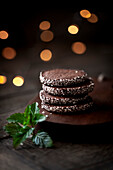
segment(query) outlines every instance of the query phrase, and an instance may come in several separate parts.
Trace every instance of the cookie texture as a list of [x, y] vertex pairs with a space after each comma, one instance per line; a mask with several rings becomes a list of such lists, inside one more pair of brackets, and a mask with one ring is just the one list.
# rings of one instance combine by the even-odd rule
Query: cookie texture
[[93, 106], [93, 102], [91, 97], [88, 94], [93, 91], [94, 87], [94, 82], [92, 78], [88, 76], [86, 72], [82, 70], [59, 69], [58, 69], [54, 69], [56, 70], [52, 70], [41, 72], [40, 75], [40, 80], [42, 84], [42, 89], [39, 94], [41, 101], [41, 107], [47, 111], [52, 112], [59, 114], [74, 114], [81, 113], [89, 109]]
[[75, 105], [67, 106], [60, 105], [58, 106], [54, 105], [44, 104], [42, 102], [41, 107], [50, 112], [61, 113], [63, 114], [68, 113], [75, 113], [88, 110], [88, 109], [92, 107], [93, 103], [92, 101], [89, 102]]
[[85, 100], [87, 100], [89, 97], [87, 93], [84, 97], [84, 95], [80, 96], [70, 96], [72, 97], [64, 96], [57, 96], [51, 95], [47, 93], [43, 90], [41, 90], [39, 94], [40, 100], [41, 98], [42, 103], [53, 105], [73, 105]]
[[87, 77], [87, 73], [86, 73], [82, 70], [77, 70], [61, 69], [54, 69], [56, 70], [52, 70], [41, 72], [40, 73], [40, 79], [41, 83], [49, 86], [74, 86], [72, 85], [77, 84], [85, 81], [86, 77]]
[[53, 95], [64, 96], [70, 96], [81, 95], [86, 94], [92, 92], [94, 87], [94, 83], [92, 79], [90, 78], [86, 80], [88, 81], [79, 85], [81, 86], [67, 87], [54, 87], [48, 86], [44, 84], [42, 84], [42, 89], [46, 92]]

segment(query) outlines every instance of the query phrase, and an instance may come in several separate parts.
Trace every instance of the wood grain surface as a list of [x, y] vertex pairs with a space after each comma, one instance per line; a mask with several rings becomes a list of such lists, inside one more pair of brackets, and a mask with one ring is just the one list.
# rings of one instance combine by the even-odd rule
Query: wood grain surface
[[[10, 115], [15, 112], [22, 112], [27, 104], [32, 98], [36, 98], [37, 94], [37, 91], [33, 91], [25, 92], [25, 91], [21, 93], [17, 92], [13, 94], [6, 98], [2, 96], [2, 101], [0, 104], [3, 111], [0, 116], [0, 170], [11, 170], [15, 169], [19, 170], [23, 169], [32, 170], [36, 169], [41, 170], [68, 170], [72, 169], [79, 170], [77, 169], [93, 170], [97, 170], [97, 169], [101, 170], [112, 169], [113, 167], [113, 140], [112, 135], [113, 123], [111, 122], [101, 124], [93, 125], [81, 125], [83, 126], [75, 125], [60, 124], [49, 122], [44, 122], [40, 124], [37, 128], [42, 128], [50, 134], [52, 138], [54, 143], [54, 147], [50, 149], [43, 149], [39, 148], [33, 144], [30, 140], [24, 141], [24, 145], [20, 146], [15, 150], [12, 146], [12, 138], [7, 135], [2, 129], [6, 122], [6, 118]], [[6, 103], [6, 107], [4, 109], [3, 104]], [[94, 97], [98, 99], [98, 94]]]

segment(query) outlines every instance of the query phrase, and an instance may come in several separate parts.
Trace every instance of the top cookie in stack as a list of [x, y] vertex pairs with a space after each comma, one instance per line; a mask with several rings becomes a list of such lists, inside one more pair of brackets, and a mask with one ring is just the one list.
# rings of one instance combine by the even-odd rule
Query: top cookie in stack
[[83, 111], [91, 107], [93, 103], [91, 97], [88, 96], [88, 92], [89, 93], [93, 90], [94, 86], [94, 82], [93, 82], [92, 78], [88, 77], [86, 73], [82, 70], [78, 70], [58, 69], [54, 69], [56, 70], [52, 70], [41, 72], [40, 75], [40, 80], [42, 84], [42, 89], [44, 89], [40, 91], [40, 98], [42, 102], [42, 107], [48, 111], [59, 113], [68, 113], [72, 112], [75, 113], [79, 111]]

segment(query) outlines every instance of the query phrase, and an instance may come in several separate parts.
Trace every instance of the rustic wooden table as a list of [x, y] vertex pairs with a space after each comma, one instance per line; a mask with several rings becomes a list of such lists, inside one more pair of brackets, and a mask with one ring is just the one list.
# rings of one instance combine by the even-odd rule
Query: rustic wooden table
[[3, 132], [2, 128], [6, 121], [6, 117], [14, 112], [18, 112], [22, 110], [28, 100], [30, 100], [35, 94], [34, 90], [29, 93], [19, 93], [13, 94], [7, 97], [2, 97], [0, 104], [1, 108], [0, 123], [0, 170], [11, 170], [15, 169], [19, 170], [28, 169], [28, 170], [35, 169], [45, 169], [52, 170], [54, 169], [59, 170], [82, 169], [91, 170], [95, 170], [99, 169], [100, 170], [113, 169], [113, 140], [112, 136], [113, 122], [102, 124], [101, 125], [83, 126], [60, 125], [52, 123], [45, 122], [42, 126], [52, 136], [54, 143], [54, 147], [50, 149], [41, 149], [34, 145], [28, 140], [24, 144], [23, 146], [19, 146], [16, 150], [12, 147], [12, 138]]
[[81, 125], [83, 126], [75, 125], [65, 125], [49, 122], [45, 122], [40, 125], [44, 129], [50, 134], [53, 139], [54, 143], [54, 147], [50, 149], [42, 149], [32, 144], [30, 140], [27, 140], [23, 145], [18, 147], [18, 149], [14, 149], [12, 146], [12, 138], [6, 134], [3, 130], [3, 126], [4, 126], [6, 122], [6, 118], [11, 114], [15, 112], [21, 112], [25, 107], [28, 102], [37, 95], [37, 89], [31, 89], [27, 90], [22, 88], [17, 88], [14, 92], [13, 86], [9, 88], [8, 94], [4, 91], [0, 98], [1, 99], [0, 106], [1, 107], [0, 112], [0, 168], [1, 170], [26, 169], [30, 170], [33, 169], [43, 169], [54, 170], [52, 169], [61, 170], [80, 169], [93, 170], [113, 169], [113, 140], [112, 136], [113, 122], [95, 125]]

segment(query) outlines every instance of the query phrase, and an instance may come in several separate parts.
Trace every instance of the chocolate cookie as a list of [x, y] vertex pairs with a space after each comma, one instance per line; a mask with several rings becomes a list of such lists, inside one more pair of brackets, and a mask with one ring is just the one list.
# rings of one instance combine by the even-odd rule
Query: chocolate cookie
[[94, 83], [92, 79], [91, 78], [87, 78], [87, 80], [83, 83], [75, 85], [77, 86], [71, 87], [54, 87], [48, 86], [44, 84], [42, 84], [42, 87], [44, 91], [48, 93], [53, 95], [64, 96], [68, 96], [72, 95], [70, 96], [74, 95], [72, 96], [79, 95], [84, 95], [92, 91], [94, 87]]
[[49, 86], [72, 86], [78, 83], [84, 82], [87, 76], [87, 72], [86, 74], [83, 70], [77, 70], [61, 69], [54, 69], [56, 70], [52, 70], [41, 72], [40, 73], [40, 79], [41, 83]]
[[91, 101], [91, 97], [89, 101], [89, 99], [84, 101], [84, 103], [82, 102], [81, 104], [71, 105], [72, 106], [68, 105], [69, 106], [63, 105], [65, 106], [61, 105], [55, 105], [43, 104], [42, 102], [41, 107], [50, 112], [61, 113], [63, 114], [68, 113], [76, 113], [81, 111], [85, 111], [89, 109], [93, 104], [92, 99]]
[[78, 96], [74, 97], [76, 96], [70, 97], [67, 96], [67, 97], [62, 96], [64, 97], [60, 96], [54, 96], [47, 93], [43, 90], [41, 90], [39, 94], [39, 96], [42, 102], [47, 104], [54, 105], [73, 105], [85, 100], [87, 100], [89, 98], [88, 94], [84, 96], [84, 95], [77, 97]]

